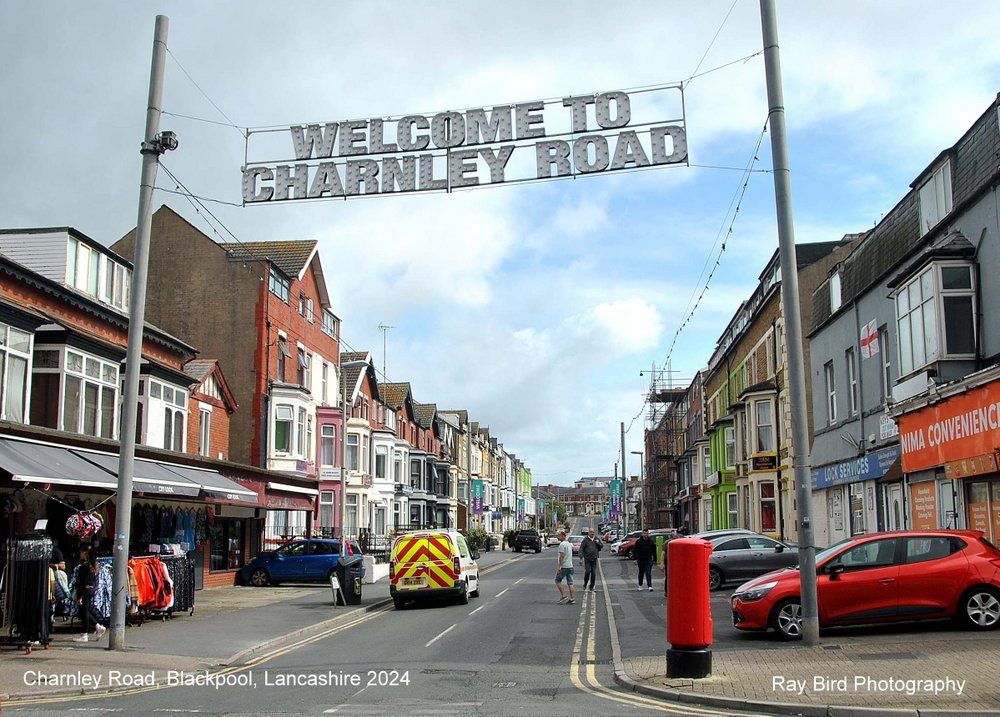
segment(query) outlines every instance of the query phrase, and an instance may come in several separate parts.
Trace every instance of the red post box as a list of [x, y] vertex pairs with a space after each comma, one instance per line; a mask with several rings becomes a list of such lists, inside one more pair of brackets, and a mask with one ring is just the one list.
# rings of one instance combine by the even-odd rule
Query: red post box
[[667, 639], [671, 646], [667, 651], [667, 665], [668, 677], [704, 678], [711, 674], [711, 649], [713, 630], [709, 591], [709, 556], [713, 547], [710, 542], [695, 538], [678, 538], [667, 543]]

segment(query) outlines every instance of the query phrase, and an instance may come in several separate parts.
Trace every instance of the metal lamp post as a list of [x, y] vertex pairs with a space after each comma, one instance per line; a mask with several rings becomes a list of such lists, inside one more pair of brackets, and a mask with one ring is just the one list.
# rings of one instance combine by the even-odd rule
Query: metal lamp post
[[643, 497], [645, 486], [645, 474], [646, 470], [643, 451], [631, 451], [631, 453], [639, 456], [640, 465], [639, 486], [639, 507], [638, 524], [635, 529], [641, 529], [644, 523], [643, 506]]

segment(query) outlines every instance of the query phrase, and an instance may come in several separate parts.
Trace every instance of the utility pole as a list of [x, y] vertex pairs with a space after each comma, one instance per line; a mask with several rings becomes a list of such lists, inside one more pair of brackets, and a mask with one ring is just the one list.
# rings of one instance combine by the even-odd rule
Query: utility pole
[[138, 392], [142, 351], [148, 260], [151, 225], [151, 206], [159, 155], [178, 146], [173, 132], [159, 132], [162, 98], [162, 91], [169, 21], [166, 16], [156, 15], [144, 139], [141, 146], [142, 163], [131, 294], [129, 310], [129, 321], [120, 444], [115, 533], [112, 566], [112, 599], [108, 649], [123, 650], [128, 584], [127, 567], [131, 526], [132, 492], [138, 406]]
[[762, 32], [769, 114], [781, 275], [782, 302], [786, 325], [789, 388], [792, 414], [793, 464], [796, 493], [800, 566], [801, 615], [803, 644], [814, 647], [819, 641], [814, 535], [811, 514], [811, 487], [809, 442], [804, 359], [795, 244], [782, 82], [774, 0], [760, 0]]
[[386, 370], [387, 358], [387, 334], [389, 330], [396, 328], [395, 326], [386, 325], [379, 323], [377, 327], [383, 334], [383, 371], [382, 369], [383, 380], [388, 381]]

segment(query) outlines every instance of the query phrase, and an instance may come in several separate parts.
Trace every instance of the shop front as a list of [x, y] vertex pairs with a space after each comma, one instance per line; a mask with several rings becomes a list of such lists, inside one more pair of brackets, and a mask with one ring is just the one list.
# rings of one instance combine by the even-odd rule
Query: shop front
[[953, 527], [980, 530], [992, 541], [1000, 539], [1000, 394], [1000, 379], [996, 368], [950, 387], [946, 396], [937, 395], [933, 403], [928, 399], [921, 405], [901, 412], [898, 419], [902, 448], [902, 465], [909, 478], [909, 508], [914, 527]]
[[899, 446], [893, 445], [851, 459], [814, 468], [810, 474], [814, 499], [825, 508], [823, 515], [824, 520], [818, 520], [816, 539], [819, 544], [832, 545], [850, 536], [880, 530], [883, 502], [878, 499], [880, 481], [898, 471], [898, 463], [901, 451]]

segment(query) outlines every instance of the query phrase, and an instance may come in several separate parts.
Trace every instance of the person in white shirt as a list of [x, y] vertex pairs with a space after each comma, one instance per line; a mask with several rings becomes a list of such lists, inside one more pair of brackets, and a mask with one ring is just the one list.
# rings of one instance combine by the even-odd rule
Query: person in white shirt
[[[560, 541], [557, 551], [558, 564], [555, 579], [555, 583], [560, 593], [559, 604], [575, 604], [575, 590], [573, 574], [572, 546], [566, 538], [566, 532], [563, 528], [557, 531], [557, 536]], [[568, 587], [568, 597], [563, 585], [564, 578]]]

